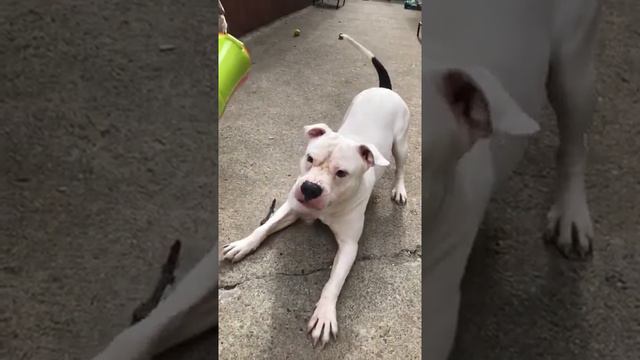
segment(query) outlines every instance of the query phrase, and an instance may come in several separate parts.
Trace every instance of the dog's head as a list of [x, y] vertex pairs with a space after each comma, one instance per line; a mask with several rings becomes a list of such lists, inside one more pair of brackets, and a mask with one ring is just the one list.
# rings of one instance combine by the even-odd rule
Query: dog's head
[[304, 208], [314, 211], [319, 211], [341, 202], [357, 194], [365, 173], [374, 166], [386, 166], [390, 164], [374, 145], [355, 142], [333, 131], [328, 125], [320, 123], [303, 127], [305, 134], [309, 141], [305, 153], [300, 161], [301, 173], [293, 187], [293, 195], [298, 203]]

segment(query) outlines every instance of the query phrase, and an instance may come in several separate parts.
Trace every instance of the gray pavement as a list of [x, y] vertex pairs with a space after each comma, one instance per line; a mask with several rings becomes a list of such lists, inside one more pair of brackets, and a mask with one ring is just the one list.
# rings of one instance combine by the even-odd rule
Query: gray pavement
[[[142, 2], [120, 1], [66, 1], [27, 0], [1, 2], [0, 7], [0, 360], [86, 360], [129, 323], [133, 309], [149, 295], [168, 250], [175, 239], [183, 240], [182, 264], [187, 269], [213, 245], [217, 231], [214, 191], [216, 184], [216, 165], [214, 82], [216, 65], [214, 36], [216, 32], [215, 4], [210, 0]], [[172, 50], [160, 50], [166, 44], [175, 46]]]
[[[388, 69], [394, 88], [407, 102], [412, 114], [407, 182], [410, 203], [404, 208], [395, 206], [390, 199], [392, 171], [388, 171], [376, 189], [368, 211], [358, 259], [344, 287], [338, 306], [339, 341], [327, 346], [324, 351], [314, 350], [305, 335], [306, 323], [326, 281], [336, 248], [332, 233], [322, 225], [297, 224], [268, 239], [256, 252], [233, 266], [225, 264], [221, 267], [220, 284], [230, 290], [221, 290], [219, 313], [219, 359], [361, 359], [365, 358], [416, 359], [420, 357], [421, 312], [420, 261], [421, 223], [420, 169], [421, 69], [420, 44], [414, 35], [420, 12], [405, 10], [400, 3], [351, 1], [342, 9], [308, 8], [249, 35], [244, 39], [255, 63], [248, 81], [237, 91], [220, 124], [219, 165], [220, 246], [248, 235], [264, 215], [273, 197], [281, 204], [299, 171], [299, 160], [307, 144], [302, 131], [303, 125], [324, 122], [337, 129], [352, 98], [360, 91], [378, 84], [377, 75], [369, 61], [347, 43], [336, 39], [339, 32], [348, 33], [371, 49]], [[301, 28], [301, 37], [293, 37], [294, 28]]]

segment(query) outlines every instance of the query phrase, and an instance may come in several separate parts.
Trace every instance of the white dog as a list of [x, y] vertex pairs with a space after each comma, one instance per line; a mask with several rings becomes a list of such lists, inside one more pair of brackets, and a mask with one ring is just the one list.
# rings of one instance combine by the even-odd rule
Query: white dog
[[[397, 204], [405, 204], [407, 200], [404, 178], [404, 167], [408, 153], [407, 134], [410, 114], [407, 105], [398, 94], [391, 90], [391, 84], [387, 71], [372, 53], [346, 34], [340, 34], [339, 38], [347, 40], [369, 57], [379, 76], [379, 87], [367, 89], [356, 95], [347, 111], [341, 128], [336, 132], [325, 124], [308, 125], [303, 129], [309, 142], [305, 153], [301, 160], [301, 174], [295, 183], [286, 202], [262, 225], [245, 238], [227, 245], [223, 249], [224, 259], [238, 261], [257, 248], [269, 235], [290, 225], [300, 218], [308, 222], [319, 219], [330, 227], [335, 234], [338, 248], [329, 278], [308, 324], [315, 347], [319, 340], [323, 347], [337, 333], [336, 302], [357, 255], [358, 242], [362, 232], [366, 207], [374, 186], [393, 156], [395, 160], [395, 179], [391, 197]], [[213, 249], [146, 318], [121, 333], [95, 360], [122, 360], [147, 359], [217, 324], [217, 252]]]
[[453, 344], [460, 298], [460, 284], [474, 239], [493, 191], [498, 184], [507, 178], [524, 154], [528, 135], [538, 132], [539, 126], [532, 118], [539, 115], [548, 97], [557, 115], [560, 140], [558, 155], [558, 181], [556, 197], [549, 213], [545, 237], [567, 257], [586, 257], [591, 253], [593, 232], [585, 191], [586, 136], [594, 110], [594, 46], [599, 8], [596, 0], [521, 0], [449, 0], [425, 2], [423, 6], [423, 182], [425, 191], [423, 195], [423, 287], [425, 295], [423, 306], [423, 349], [428, 360], [446, 360]]
[[340, 34], [340, 39], [347, 39], [370, 58], [379, 75], [380, 86], [362, 91], [353, 100], [345, 115], [342, 126], [336, 133], [326, 124], [308, 125], [304, 129], [309, 141], [306, 151], [301, 160], [301, 174], [293, 186], [287, 200], [266, 223], [255, 229], [248, 237], [224, 246], [224, 258], [233, 261], [238, 261], [255, 249], [271, 234], [288, 226], [300, 218], [307, 221], [320, 220], [331, 228], [338, 244], [338, 250], [331, 269], [331, 273], [309, 322], [308, 327], [315, 344], [320, 340], [323, 346], [330, 340], [330, 334], [337, 335], [336, 302], [357, 254], [359, 239], [362, 233], [366, 207], [375, 184], [389, 164], [388, 160], [393, 154], [396, 164], [395, 179], [392, 194], [393, 201], [403, 205], [407, 199], [404, 181], [404, 167], [408, 152], [407, 135], [409, 120], [409, 109], [400, 96], [391, 89], [391, 83], [385, 69], [372, 53], [346, 34]]

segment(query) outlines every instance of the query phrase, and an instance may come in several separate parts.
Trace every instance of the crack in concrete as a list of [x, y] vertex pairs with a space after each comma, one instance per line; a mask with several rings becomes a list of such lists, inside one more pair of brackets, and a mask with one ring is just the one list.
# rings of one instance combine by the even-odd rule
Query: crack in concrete
[[226, 291], [233, 290], [238, 286], [249, 281], [260, 280], [276, 276], [307, 276], [318, 272], [325, 271], [330, 271], [331, 267], [324, 267], [316, 269], [309, 271], [301, 270], [301, 272], [297, 273], [277, 272], [268, 274], [261, 276], [250, 278], [234, 283], [226, 285], [220, 286], [219, 290]]
[[422, 258], [422, 252], [421, 245], [419, 245], [414, 249], [402, 249], [398, 252], [394, 254], [388, 255], [378, 255], [372, 254], [368, 255], [364, 255], [356, 259], [356, 262], [361, 261], [365, 261], [383, 259], [411, 258]]
[[[220, 286], [219, 291], [229, 291], [234, 289], [238, 286], [250, 281], [260, 280], [276, 276], [291, 276], [296, 277], [312, 275], [312, 274], [325, 271], [330, 271], [332, 266], [327, 266], [307, 271], [303, 269], [299, 272], [294, 273], [282, 272], [276, 272], [243, 280], [235, 283]], [[402, 249], [398, 252], [390, 255], [375, 255], [373, 254], [360, 256], [356, 258], [355, 263], [359, 262], [384, 259], [389, 259], [408, 258], [413, 259], [422, 257], [421, 246], [420, 244], [414, 249]]]
[[299, 273], [292, 273], [278, 272], [274, 273], [275, 275], [286, 276], [307, 276], [318, 272], [331, 270], [331, 266], [327, 267], [329, 268], [324, 267], [312, 270], [307, 272], [306, 273], [304, 269]]

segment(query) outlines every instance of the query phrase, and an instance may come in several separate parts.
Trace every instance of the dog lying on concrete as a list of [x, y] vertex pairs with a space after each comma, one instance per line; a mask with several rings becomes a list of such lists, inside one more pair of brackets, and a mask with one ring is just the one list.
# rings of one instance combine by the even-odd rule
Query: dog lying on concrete
[[[355, 96], [344, 117], [343, 124], [337, 132], [325, 124], [316, 124], [303, 127], [309, 144], [300, 162], [301, 172], [284, 204], [266, 221], [245, 238], [223, 246], [223, 260], [238, 261], [257, 248], [269, 235], [285, 228], [299, 219], [309, 222], [317, 219], [329, 226], [335, 235], [338, 247], [330, 275], [308, 324], [314, 346], [319, 342], [323, 346], [337, 333], [336, 302], [357, 255], [358, 243], [363, 229], [365, 210], [376, 182], [382, 175], [392, 155], [395, 160], [395, 178], [391, 196], [392, 200], [401, 205], [406, 204], [407, 196], [404, 180], [404, 168], [408, 154], [407, 134], [410, 116], [408, 106], [397, 93], [391, 90], [391, 81], [385, 68], [371, 52], [346, 34], [340, 34], [338, 39], [346, 39], [370, 59], [379, 76], [379, 87], [367, 89]], [[147, 359], [212, 327], [217, 326], [217, 251], [211, 250], [159, 305], [145, 318], [119, 334], [95, 360], [120, 360]]]
[[408, 153], [407, 132], [410, 118], [408, 106], [397, 93], [391, 90], [391, 84], [387, 71], [371, 52], [346, 34], [340, 34], [339, 38], [347, 40], [369, 57], [379, 76], [380, 87], [367, 89], [356, 95], [346, 113], [342, 125], [338, 131], [334, 131], [326, 124], [309, 125], [304, 128], [305, 134], [309, 141], [306, 151], [300, 162], [301, 172], [286, 201], [266, 223], [256, 229], [246, 238], [226, 245], [223, 251], [225, 260], [238, 261], [255, 249], [271, 234], [288, 226], [300, 219], [310, 222], [317, 219], [328, 225], [335, 235], [338, 247], [330, 275], [308, 324], [308, 328], [315, 345], [319, 340], [323, 347], [330, 339], [330, 335], [336, 336], [338, 329], [336, 317], [336, 302], [357, 254], [359, 239], [362, 233], [366, 208], [375, 184], [389, 164], [388, 159], [393, 155], [396, 167], [392, 199], [399, 204], [405, 204], [407, 199], [404, 178], [404, 168]]
[[594, 47], [599, 8], [596, 0], [528, 1], [493, 0], [487, 1], [450, 0], [423, 2], [423, 180], [423, 288], [425, 295], [423, 306], [423, 349], [428, 360], [446, 360], [453, 345], [460, 299], [460, 284], [474, 239], [494, 189], [510, 175], [524, 153], [528, 137], [538, 131], [540, 125], [531, 118], [538, 116], [548, 99], [557, 115], [560, 141], [557, 160], [558, 174], [557, 194], [549, 212], [545, 238], [556, 246], [564, 256], [575, 258], [586, 258], [592, 251], [593, 229], [585, 192], [586, 135], [594, 112]]

